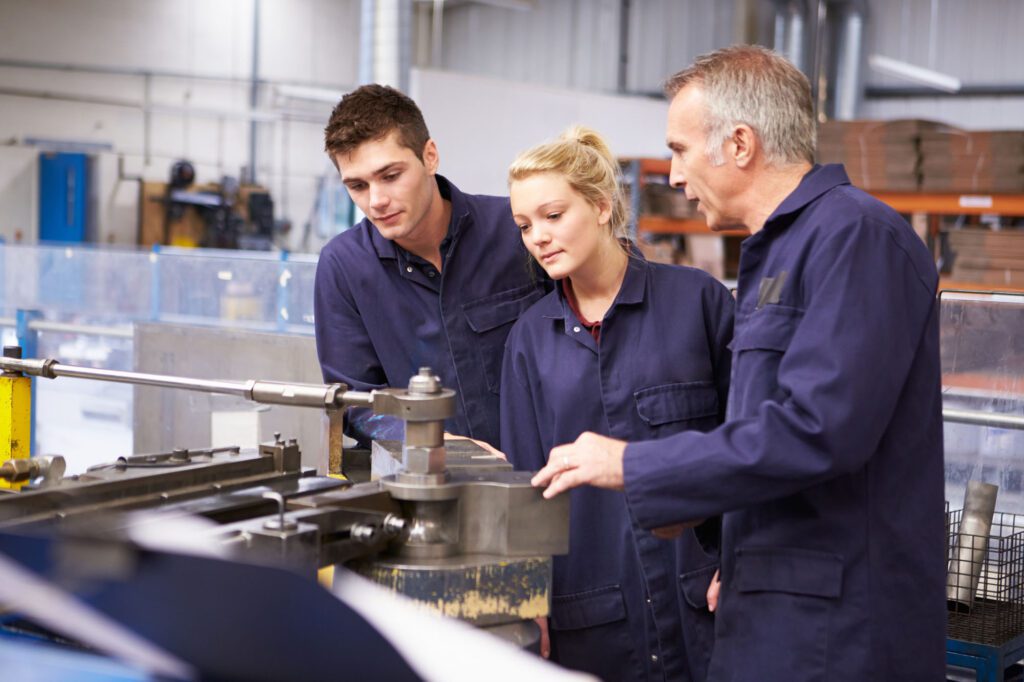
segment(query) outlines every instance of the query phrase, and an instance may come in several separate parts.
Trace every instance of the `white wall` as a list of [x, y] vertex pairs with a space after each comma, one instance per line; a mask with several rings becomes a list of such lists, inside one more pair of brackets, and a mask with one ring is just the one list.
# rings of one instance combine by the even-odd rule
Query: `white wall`
[[32, 150], [14, 147], [0, 147], [0, 238], [13, 243], [38, 233], [38, 155]]
[[[97, 156], [99, 239], [119, 243], [135, 241], [137, 213], [135, 184], [117, 177], [119, 155], [127, 175], [165, 181], [174, 160], [192, 159], [202, 182], [238, 174], [248, 159], [253, 0], [0, 0], [0, 233], [9, 239], [19, 230], [30, 240], [37, 230], [35, 153], [19, 145], [27, 136], [109, 143], [115, 152]], [[588, 123], [607, 135], [616, 153], [661, 155], [664, 102], [608, 96], [618, 85], [619, 4], [617, 0], [536, 0], [531, 11], [515, 11], [473, 2], [451, 3], [444, 12], [443, 72], [421, 72], [411, 85], [442, 148], [444, 170], [469, 191], [504, 192], [504, 169], [518, 150], [555, 135], [571, 122]], [[271, 188], [278, 216], [292, 220], [294, 248], [312, 207], [318, 178], [330, 168], [322, 151], [322, 129], [332, 105], [276, 96], [280, 84], [312, 85], [339, 94], [357, 80], [360, 0], [260, 0], [261, 79], [258, 180]], [[968, 83], [1024, 83], [1024, 43], [1016, 36], [1024, 22], [1022, 0], [870, 0], [865, 50], [950, 72]], [[656, 92], [662, 80], [697, 54], [734, 41], [739, 8], [751, 0], [647, 0], [631, 3], [627, 89]], [[870, 100], [860, 114], [871, 117], [924, 116], [971, 128], [1024, 127], [1024, 98], [963, 100]], [[95, 68], [106, 73], [29, 68], [23, 62]], [[418, 36], [429, 36], [429, 11], [420, 11]], [[867, 71], [867, 83], [884, 85], [896, 82]], [[771, 11], [766, 0], [758, 11]]]
[[[23, 224], [26, 211], [34, 215], [25, 238], [31, 241], [37, 233], [37, 207], [18, 200], [24, 183], [10, 188], [11, 178], [24, 176], [25, 155], [32, 156], [20, 143], [32, 137], [112, 144], [115, 153], [96, 155], [99, 237], [103, 242], [130, 243], [135, 241], [137, 216], [137, 184], [117, 179], [117, 156], [123, 157], [125, 175], [165, 181], [173, 162], [184, 157], [195, 163], [199, 182], [217, 181], [224, 175], [237, 176], [248, 161], [253, 0], [34, 0], [0, 0], [0, 230], [10, 237], [7, 224]], [[278, 83], [310, 85], [341, 93], [356, 82], [359, 0], [261, 0], [259, 76], [264, 81], [256, 111], [261, 118], [256, 180], [270, 188], [278, 217], [292, 219], [298, 237], [314, 199], [316, 180], [326, 167], [322, 151], [322, 129], [332, 105], [290, 100], [275, 94]], [[28, 68], [28, 62], [75, 66], [93, 71]], [[145, 105], [151, 105], [148, 126]]]
[[[1024, 2], [1017, 0], [869, 0], [865, 48], [866, 55], [879, 54], [961, 78], [965, 85], [1024, 85], [1024, 42], [1020, 39], [1024, 26]], [[878, 99], [865, 101], [860, 114], [866, 118], [923, 118], [940, 121], [968, 129], [1024, 129], [1024, 97], [987, 97], [953, 98], [931, 98]], [[866, 81], [869, 85], [913, 87], [917, 84], [867, 69]]]
[[462, 189], [473, 193], [506, 194], [507, 168], [517, 154], [529, 147], [555, 137], [571, 124], [578, 123], [593, 127], [606, 137], [613, 152], [619, 156], [662, 156], [666, 155], [664, 126], [668, 103], [661, 99], [604, 95], [518, 82], [428, 70], [414, 70], [411, 82], [411, 93], [422, 109], [432, 136], [438, 143], [441, 159], [440, 171]]

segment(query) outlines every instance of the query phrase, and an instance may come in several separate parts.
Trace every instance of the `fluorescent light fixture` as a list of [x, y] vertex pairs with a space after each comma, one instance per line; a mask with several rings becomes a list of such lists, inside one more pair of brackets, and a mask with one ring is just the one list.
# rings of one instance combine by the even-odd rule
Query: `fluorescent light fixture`
[[870, 67], [876, 71], [914, 82], [943, 91], [954, 93], [960, 91], [962, 84], [960, 79], [946, 74], [873, 53], [868, 60]]

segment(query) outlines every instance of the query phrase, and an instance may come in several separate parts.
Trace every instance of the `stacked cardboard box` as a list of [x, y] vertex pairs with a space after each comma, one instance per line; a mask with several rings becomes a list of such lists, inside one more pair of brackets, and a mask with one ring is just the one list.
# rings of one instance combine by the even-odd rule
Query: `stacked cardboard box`
[[945, 127], [938, 123], [916, 119], [884, 121], [865, 120], [851, 121], [831, 121], [821, 125], [818, 134], [817, 160], [821, 163], [843, 163], [854, 185], [866, 190], [889, 191], [916, 191], [920, 185], [920, 167], [921, 163], [920, 140], [924, 132]]
[[680, 219], [692, 218], [698, 215], [695, 210], [695, 202], [688, 201], [683, 190], [674, 188], [666, 184], [655, 182], [647, 182], [643, 187], [641, 206], [641, 214], [663, 216]]
[[1024, 191], [1024, 131], [966, 131], [948, 127], [923, 132], [921, 138], [922, 166], [922, 190], [936, 192], [1015, 193]]
[[979, 283], [1017, 286], [1024, 285], [1024, 229], [989, 230], [985, 229], [954, 229], [947, 232], [950, 246], [955, 255], [951, 276], [954, 280]]

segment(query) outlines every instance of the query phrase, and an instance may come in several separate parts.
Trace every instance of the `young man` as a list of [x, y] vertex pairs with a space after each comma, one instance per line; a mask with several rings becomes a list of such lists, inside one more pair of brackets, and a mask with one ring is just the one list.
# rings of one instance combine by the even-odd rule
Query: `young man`
[[[321, 252], [315, 282], [315, 328], [318, 354], [325, 382], [342, 382], [357, 390], [405, 386], [420, 367], [431, 366], [445, 387], [456, 390], [457, 415], [446, 423], [446, 431], [496, 445], [499, 437], [498, 394], [505, 337], [518, 316], [546, 292], [545, 280], [532, 269], [506, 198], [464, 194], [438, 173], [439, 152], [414, 101], [393, 88], [367, 84], [346, 95], [333, 111], [325, 131], [325, 146], [353, 200], [367, 218], [330, 241]], [[372, 438], [401, 438], [401, 422], [394, 417], [377, 417], [353, 410], [346, 431], [364, 442]]]
[[722, 513], [721, 581], [710, 680], [944, 680], [945, 614], [945, 555], [942, 429], [936, 269], [926, 248], [899, 214], [851, 185], [841, 166], [813, 166], [815, 131], [809, 83], [797, 69], [763, 47], [740, 46], [705, 55], [669, 81], [668, 146], [672, 152], [671, 183], [685, 190], [713, 229], [745, 227], [753, 234], [742, 246], [727, 423], [709, 433], [684, 432], [663, 440], [630, 444], [591, 433], [551, 452], [548, 466], [534, 478], [549, 496], [583, 483], [622, 491], [640, 526], [661, 529]]

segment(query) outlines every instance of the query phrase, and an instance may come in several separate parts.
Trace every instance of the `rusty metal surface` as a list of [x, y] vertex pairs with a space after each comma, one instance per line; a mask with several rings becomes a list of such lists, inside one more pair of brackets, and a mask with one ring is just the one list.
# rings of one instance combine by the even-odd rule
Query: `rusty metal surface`
[[369, 563], [356, 564], [353, 568], [372, 581], [401, 594], [436, 612], [479, 625], [490, 625], [526, 620], [548, 615], [551, 585], [551, 559], [542, 557], [512, 558], [488, 556], [461, 556], [438, 560], [419, 560], [415, 563], [384, 559]]

